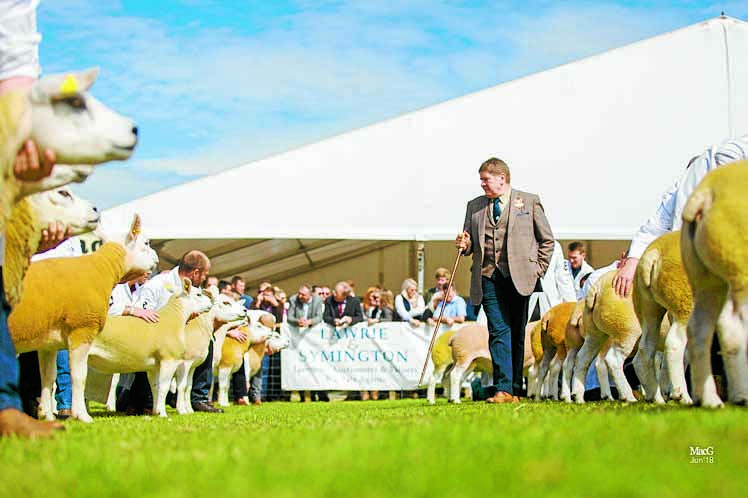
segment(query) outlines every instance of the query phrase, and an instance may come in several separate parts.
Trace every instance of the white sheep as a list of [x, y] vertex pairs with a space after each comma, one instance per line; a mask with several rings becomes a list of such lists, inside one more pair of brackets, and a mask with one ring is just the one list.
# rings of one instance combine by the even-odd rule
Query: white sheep
[[[165, 401], [173, 375], [184, 362], [187, 341], [185, 331], [187, 321], [193, 313], [203, 313], [212, 307], [210, 301], [191, 294], [191, 282], [187, 279], [183, 279], [183, 285], [179, 292], [172, 295], [166, 305], [159, 309], [159, 321], [154, 324], [133, 316], [109, 316], [103, 330], [95, 339], [90, 350], [88, 360], [91, 367], [104, 374], [147, 372], [153, 395], [153, 413], [166, 418]], [[182, 371], [177, 381], [178, 395], [182, 394], [186, 384], [186, 371]]]
[[563, 302], [551, 308], [541, 319], [541, 344], [543, 348], [543, 357], [537, 377], [539, 382], [545, 386], [540, 393], [554, 400], [558, 400], [558, 377], [567, 355], [566, 341], [565, 337], [568, 324], [577, 302]]
[[56, 376], [56, 354], [59, 349], [69, 349], [73, 400], [71, 416], [85, 422], [93, 421], [86, 410], [84, 396], [88, 352], [95, 338], [102, 330], [106, 321], [110, 295], [114, 286], [119, 282], [130, 280], [148, 270], [157, 263], [157, 257], [140, 231], [140, 221], [137, 215], [127, 235], [118, 240], [108, 239], [96, 253], [74, 258], [52, 258], [33, 263], [24, 277], [24, 295], [7, 320], [17, 352], [38, 351], [42, 384], [41, 412], [48, 419], [53, 419], [51, 390]]
[[[72, 182], [82, 182], [91, 174], [94, 165], [111, 160], [123, 160], [130, 157], [137, 142], [137, 129], [133, 122], [113, 112], [88, 93], [98, 74], [98, 68], [81, 72], [44, 76], [29, 89], [5, 92], [0, 97], [0, 112], [3, 116], [4, 127], [0, 128], [0, 231], [1, 234], [14, 204], [26, 195], [59, 187]], [[57, 164], [49, 177], [38, 182], [23, 183], [16, 180], [13, 171], [14, 162], [19, 148], [29, 139], [33, 139], [39, 151], [50, 150], [55, 153]]]
[[217, 403], [221, 406], [228, 406], [228, 390], [230, 375], [243, 367], [245, 360], [248, 364], [248, 379], [260, 369], [262, 360], [268, 347], [275, 353], [289, 346], [289, 339], [274, 331], [275, 319], [270, 313], [253, 311], [248, 312], [249, 326], [239, 328], [248, 336], [247, 342], [242, 343], [231, 337], [225, 337], [221, 350], [221, 355], [213, 374], [218, 380], [219, 390]]
[[235, 326], [245, 323], [247, 310], [241, 303], [221, 294], [215, 288], [210, 292], [203, 293], [213, 299], [209, 310], [188, 322], [185, 329], [185, 351], [183, 359], [176, 372], [177, 380], [177, 411], [181, 414], [193, 413], [189, 397], [192, 389], [193, 375], [196, 368], [205, 361], [211, 361], [206, 359], [210, 341], [214, 339], [214, 335], [222, 326], [230, 323]]
[[10, 219], [6, 227], [5, 254], [3, 269], [4, 286], [8, 302], [15, 308], [21, 297], [22, 281], [30, 263], [30, 258], [37, 251], [43, 230], [52, 223], [59, 222], [69, 227], [73, 236], [84, 234], [96, 229], [100, 218], [98, 211], [90, 202], [76, 196], [66, 188], [60, 188], [53, 190], [34, 194], [19, 201], [13, 208]]
[[[680, 244], [681, 233], [677, 231], [668, 233], [656, 239], [647, 247], [636, 268], [632, 297], [635, 311], [641, 325], [642, 333], [634, 364], [637, 374], [643, 385], [646, 400], [661, 404], [665, 402], [661, 392], [668, 380], [672, 383], [671, 399], [679, 400], [684, 404], [691, 404], [692, 401], [687, 391], [684, 369], [684, 358], [687, 336], [687, 324], [693, 308], [693, 297], [682, 262]], [[658, 380], [656, 361], [657, 351], [664, 349], [667, 375]], [[663, 327], [663, 320], [669, 318], [670, 327]]]
[[449, 342], [452, 352], [452, 364], [443, 375], [449, 375], [449, 381], [448, 402], [460, 403], [460, 388], [467, 375], [472, 372], [480, 372], [486, 374], [492, 374], [492, 363], [488, 343], [488, 330], [486, 326], [475, 323], [469, 323], [456, 331]]
[[445, 393], [449, 394], [449, 376], [444, 374], [453, 363], [450, 341], [455, 332], [454, 330], [448, 330], [439, 335], [435, 341], [431, 356], [431, 361], [433, 366], [433, 370], [428, 382], [427, 393], [427, 401], [431, 404], [435, 404], [436, 387], [437, 383], [442, 382]]
[[629, 402], [637, 401], [623, 373], [623, 362], [631, 353], [641, 334], [641, 329], [633, 307], [631, 297], [620, 297], [616, 293], [611, 283], [617, 271], [610, 271], [599, 278], [591, 287], [585, 299], [585, 305], [583, 313], [583, 322], [586, 335], [585, 341], [578, 353], [575, 363], [572, 384], [572, 395], [578, 403], [584, 403], [584, 381], [591, 363], [606, 342], [610, 338], [610, 349], [604, 357], [619, 393], [619, 397]]
[[712, 374], [710, 356], [713, 333], [717, 330], [728, 383], [728, 399], [735, 404], [748, 404], [748, 358], [746, 354], [748, 339], [748, 273], [745, 268], [748, 257], [748, 197], [744, 191], [748, 181], [748, 161], [740, 161], [713, 170], [705, 176], [688, 199], [682, 213], [681, 252], [684, 267], [693, 292], [694, 308], [687, 325], [688, 353], [691, 372], [694, 403], [709, 407], [722, 407], [722, 401], [718, 395]]

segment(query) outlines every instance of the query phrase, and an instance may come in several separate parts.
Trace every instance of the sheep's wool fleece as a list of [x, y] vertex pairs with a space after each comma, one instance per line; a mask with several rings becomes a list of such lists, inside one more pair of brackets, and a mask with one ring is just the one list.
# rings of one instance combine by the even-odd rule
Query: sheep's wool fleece
[[575, 302], [565, 302], [557, 305], [550, 309], [545, 317], [547, 320], [546, 332], [555, 344], [565, 344], [566, 327], [575, 308], [577, 303]]
[[[244, 345], [231, 337], [226, 337], [222, 349], [221, 359], [219, 364], [219, 368], [230, 368], [232, 373], [238, 370], [243, 361], [243, 356], [245, 352], [249, 352], [249, 375], [250, 377], [259, 371], [266, 347], [266, 341], [262, 341], [258, 343], [250, 345], [248, 340]], [[249, 330], [245, 325], [237, 329], [249, 335]]]
[[634, 311], [633, 302], [631, 296], [621, 297], [616, 294], [612, 281], [617, 272], [612, 270], [599, 278], [592, 287], [586, 299], [584, 322], [586, 328], [589, 318], [597, 328], [613, 338], [621, 339], [630, 335], [632, 329], [639, 330], [640, 326]]
[[0, 267], [3, 263], [5, 247], [4, 239], [5, 225], [10, 215], [15, 194], [13, 190], [6, 188], [9, 182], [14, 181], [13, 174], [13, 166], [15, 158], [24, 138], [28, 136], [31, 130], [30, 109], [26, 91], [9, 91], [0, 95]]
[[484, 351], [488, 353], [488, 327], [475, 324], [469, 324], [457, 330], [452, 338], [451, 343], [453, 353], [453, 357], [456, 363], [461, 364], [469, 358], [472, 359], [475, 353]]
[[693, 310], [693, 297], [681, 256], [680, 231], [676, 231], [664, 235], [654, 240], [647, 248], [641, 258], [636, 270], [636, 284], [633, 294], [633, 299], [636, 310], [640, 309], [645, 300], [653, 299], [657, 303], [675, 316], [678, 321], [686, 321]]
[[433, 348], [431, 357], [435, 371], [439, 367], [451, 363], [452, 359], [450, 344], [450, 340], [454, 335], [456, 331], [449, 330], [441, 334], [436, 340]]
[[[159, 310], [159, 323], [150, 323], [134, 316], [110, 316], [96, 341], [89, 357], [89, 364], [94, 368], [104, 373], [131, 373], [149, 369], [155, 366], [157, 360], [168, 359], [182, 359], [185, 349], [184, 328], [185, 319], [183, 298], [181, 294], [176, 294], [171, 297], [166, 306]], [[100, 351], [107, 352], [100, 355]], [[112, 362], [112, 357], [117, 359]]]
[[745, 268], [748, 257], [748, 223], [748, 196], [745, 191], [748, 184], [748, 161], [741, 161], [715, 169], [707, 174], [692, 194], [684, 210], [683, 219], [684, 223], [683, 230], [687, 230], [686, 225], [693, 209], [692, 202], [696, 203], [700, 199], [706, 199], [701, 205], [703, 218], [696, 222], [697, 228], [693, 241], [697, 253], [702, 262], [710, 271], [729, 283], [733, 291], [748, 289], [748, 273]]
[[40, 348], [49, 331], [59, 329], [64, 337], [70, 336], [71, 349], [82, 343], [91, 342], [104, 326], [111, 292], [124, 273], [125, 249], [119, 244], [110, 242], [103, 245], [96, 253], [76, 258], [64, 258], [44, 260], [31, 265], [24, 279], [24, 297], [8, 318], [9, 330], [19, 353]]

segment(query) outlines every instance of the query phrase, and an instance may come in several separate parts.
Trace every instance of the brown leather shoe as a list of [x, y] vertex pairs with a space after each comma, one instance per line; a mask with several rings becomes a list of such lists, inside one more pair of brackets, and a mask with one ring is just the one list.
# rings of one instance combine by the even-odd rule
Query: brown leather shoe
[[56, 418], [60, 420], [65, 420], [71, 417], [72, 415], [71, 409], [59, 409]]
[[508, 393], [503, 391], [498, 391], [494, 396], [487, 399], [486, 402], [494, 404], [511, 403], [515, 403], [519, 401], [518, 398]]
[[5, 409], [0, 412], [0, 436], [4, 436], [15, 435], [20, 437], [33, 438], [41, 438], [53, 436], [57, 431], [64, 430], [64, 426], [57, 422], [41, 422], [30, 417], [24, 413], [14, 409]]
[[255, 399], [257, 400], [252, 401], [252, 405], [257, 406], [258, 406], [262, 405], [262, 401], [259, 399]]
[[249, 402], [244, 398], [239, 398], [235, 403], [235, 405], [240, 406], [248, 406], [249, 404]]

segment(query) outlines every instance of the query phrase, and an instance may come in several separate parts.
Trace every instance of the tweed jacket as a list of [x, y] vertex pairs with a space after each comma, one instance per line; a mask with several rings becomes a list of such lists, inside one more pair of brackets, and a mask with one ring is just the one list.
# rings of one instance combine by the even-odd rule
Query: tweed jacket
[[[324, 304], [322, 299], [316, 295], [312, 295], [312, 299], [309, 303], [309, 310], [307, 318], [311, 321], [311, 327], [318, 325], [322, 320], [324, 309]], [[288, 311], [287, 318], [288, 323], [298, 327], [300, 318], [303, 318], [303, 303], [299, 302], [298, 293], [290, 298], [289, 302], [290, 304]]]
[[[509, 272], [516, 289], [521, 295], [529, 296], [536, 287], [538, 281], [545, 273], [550, 263], [554, 247], [554, 237], [538, 196], [512, 188], [510, 194], [506, 245], [505, 249], [508, 253]], [[486, 220], [490, 199], [483, 195], [468, 202], [463, 229], [470, 234], [470, 243], [464, 255], [472, 255], [470, 298], [474, 304], [482, 302], [481, 272], [483, 263]]]

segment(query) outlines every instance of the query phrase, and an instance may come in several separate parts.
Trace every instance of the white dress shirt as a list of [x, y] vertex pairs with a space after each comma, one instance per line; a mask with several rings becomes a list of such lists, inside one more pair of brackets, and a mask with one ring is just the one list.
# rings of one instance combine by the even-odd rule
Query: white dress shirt
[[711, 147], [691, 161], [688, 167], [670, 189], [665, 192], [655, 213], [638, 231], [633, 238], [628, 253], [628, 257], [640, 258], [648, 245], [658, 237], [670, 231], [679, 230], [682, 223], [681, 217], [684, 206], [689, 196], [707, 173], [718, 166], [748, 158], [748, 134], [739, 138], [733, 139]]
[[164, 307], [167, 303], [171, 295], [179, 291], [182, 287], [182, 280], [178, 273], [178, 266], [170, 271], [156, 275], [140, 288], [140, 294], [136, 302], [136, 306], [151, 310], [158, 310]]

